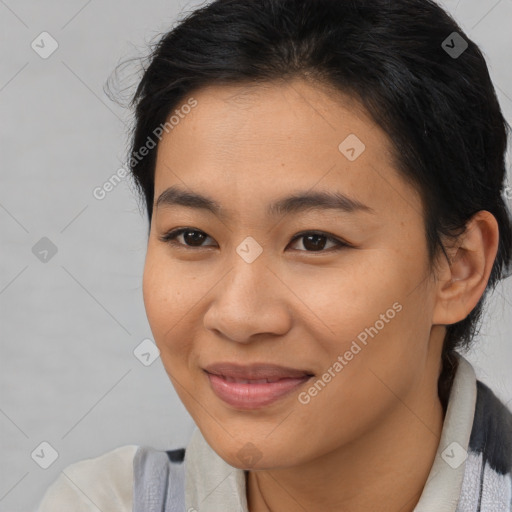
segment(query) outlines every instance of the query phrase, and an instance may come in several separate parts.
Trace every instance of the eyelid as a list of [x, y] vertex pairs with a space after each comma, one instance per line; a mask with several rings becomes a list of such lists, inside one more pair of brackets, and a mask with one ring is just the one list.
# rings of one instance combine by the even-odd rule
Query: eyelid
[[[296, 234], [291, 240], [289, 245], [301, 238], [310, 235], [319, 235], [325, 237], [327, 240], [336, 244], [337, 245], [326, 250], [317, 251], [294, 250], [298, 252], [313, 254], [327, 253], [345, 248], [351, 248], [353, 246], [347, 242], [329, 233], [318, 230], [307, 230]], [[205, 231], [189, 226], [188, 227], [174, 228], [158, 238], [159, 240], [179, 248], [187, 249], [204, 249], [214, 246], [209, 245], [203, 246], [188, 246], [188, 245], [175, 242], [175, 238], [187, 231], [194, 231], [204, 234], [208, 238], [212, 238]]]
[[345, 241], [329, 233], [323, 231], [315, 230], [308, 230], [301, 232], [294, 236], [291, 241], [290, 244], [303, 237], [310, 235], [319, 235], [325, 237], [328, 241], [336, 244], [336, 247], [331, 247], [330, 249], [319, 251], [310, 251], [298, 250], [298, 252], [309, 253], [313, 254], [318, 253], [318, 254], [325, 253], [349, 247], [353, 247], [352, 245]]
[[204, 249], [213, 246], [198, 246], [196, 247], [192, 246], [188, 246], [185, 244], [178, 243], [174, 240], [182, 234], [187, 231], [193, 231], [205, 234], [208, 238], [212, 238], [205, 232], [199, 229], [188, 226], [188, 227], [175, 228], [167, 232], [163, 235], [159, 236], [159, 240], [165, 243], [167, 243], [175, 247], [187, 249]]

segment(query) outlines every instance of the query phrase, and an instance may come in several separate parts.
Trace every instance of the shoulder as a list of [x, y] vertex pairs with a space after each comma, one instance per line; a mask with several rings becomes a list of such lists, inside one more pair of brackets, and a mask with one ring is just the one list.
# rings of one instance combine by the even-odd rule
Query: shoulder
[[133, 478], [133, 462], [138, 445], [125, 445], [105, 453], [98, 457], [81, 460], [66, 467], [48, 489], [39, 505], [37, 512], [62, 512], [71, 510], [82, 512], [105, 510], [112, 512], [127, 512], [132, 510]]

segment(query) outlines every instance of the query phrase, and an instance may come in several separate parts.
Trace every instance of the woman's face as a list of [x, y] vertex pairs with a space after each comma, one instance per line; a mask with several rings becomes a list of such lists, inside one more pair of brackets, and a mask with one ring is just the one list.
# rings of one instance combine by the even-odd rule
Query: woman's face
[[[420, 197], [394, 170], [387, 136], [349, 99], [299, 80], [256, 87], [222, 86], [205, 88], [193, 95], [193, 108], [182, 108], [173, 129], [165, 133], [158, 146], [155, 179], [155, 202], [172, 186], [176, 193], [164, 196], [154, 210], [143, 279], [144, 300], [149, 322], [166, 370], [184, 404], [212, 448], [232, 466], [256, 469], [290, 467], [345, 446], [374, 430], [405, 404], [414, 405], [434, 398], [439, 367], [441, 332], [432, 327], [436, 295], [428, 270], [427, 250]], [[278, 383], [229, 383], [224, 377], [211, 377], [204, 369], [219, 362], [243, 365], [270, 364], [298, 370], [297, 374], [272, 374], [275, 378], [289, 376]], [[190, 228], [169, 242], [161, 239], [175, 228]], [[181, 194], [200, 195], [215, 203], [217, 211], [193, 196], [178, 199]], [[270, 375], [264, 371], [245, 375], [251, 379]], [[311, 198], [291, 200], [286, 198], [305, 195]]]

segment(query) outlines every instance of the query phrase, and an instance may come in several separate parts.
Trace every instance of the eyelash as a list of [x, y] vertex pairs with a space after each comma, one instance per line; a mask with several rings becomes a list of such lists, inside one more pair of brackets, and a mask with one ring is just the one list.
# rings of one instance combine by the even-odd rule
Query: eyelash
[[[301, 238], [311, 235], [318, 235], [327, 239], [327, 241], [335, 243], [337, 247], [332, 247], [325, 250], [314, 251], [300, 250], [294, 249], [300, 252], [315, 253], [322, 253], [334, 251], [338, 251], [342, 249], [352, 247], [351, 245], [328, 234], [320, 231], [305, 231], [298, 234], [289, 242], [292, 243]], [[204, 234], [209, 237], [206, 233], [198, 229], [188, 227], [180, 228], [174, 229], [159, 237], [160, 241], [167, 243], [170, 245], [180, 248], [191, 249], [203, 249], [210, 246], [191, 246], [176, 242], [176, 238], [180, 235], [188, 231]]]

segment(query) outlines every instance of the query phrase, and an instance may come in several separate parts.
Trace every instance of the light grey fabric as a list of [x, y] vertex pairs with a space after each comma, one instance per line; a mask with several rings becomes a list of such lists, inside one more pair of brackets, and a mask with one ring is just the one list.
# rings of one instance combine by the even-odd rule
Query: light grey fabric
[[133, 462], [134, 476], [133, 512], [185, 512], [185, 488], [184, 481], [185, 477], [184, 462], [171, 462], [165, 451], [161, 451], [148, 447], [139, 447], [135, 454]]
[[510, 473], [505, 474], [501, 474], [493, 469], [489, 463], [485, 461], [484, 454], [469, 451], [465, 471], [463, 486], [456, 512], [510, 512], [512, 508], [512, 485]]

